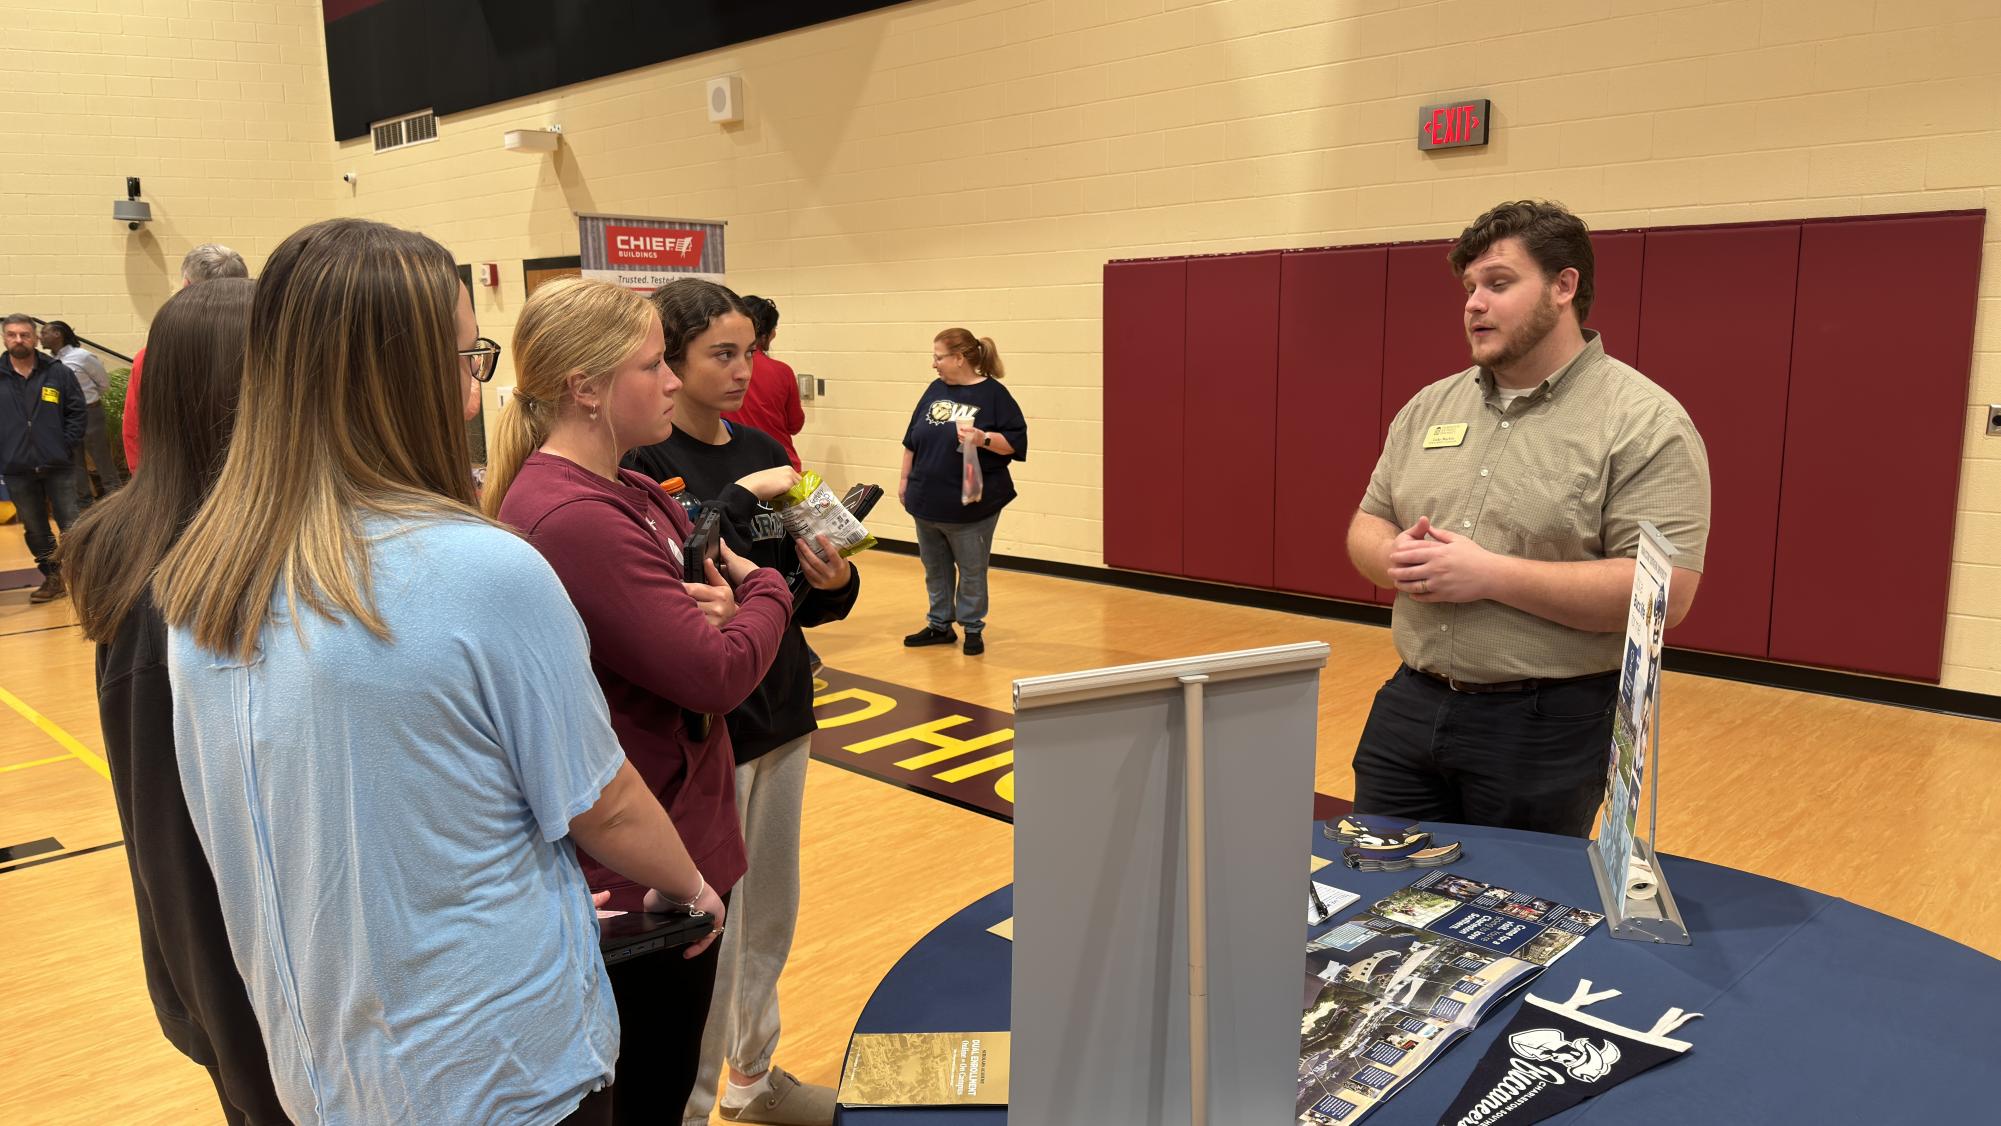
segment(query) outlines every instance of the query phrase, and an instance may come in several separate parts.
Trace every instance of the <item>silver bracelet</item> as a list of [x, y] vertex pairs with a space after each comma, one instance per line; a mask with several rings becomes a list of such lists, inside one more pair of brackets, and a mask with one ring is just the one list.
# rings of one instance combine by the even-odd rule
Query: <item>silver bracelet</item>
[[707, 888], [705, 877], [698, 871], [698, 889], [692, 898], [686, 901], [675, 901], [690, 913], [691, 917], [700, 918], [708, 914], [696, 906]]

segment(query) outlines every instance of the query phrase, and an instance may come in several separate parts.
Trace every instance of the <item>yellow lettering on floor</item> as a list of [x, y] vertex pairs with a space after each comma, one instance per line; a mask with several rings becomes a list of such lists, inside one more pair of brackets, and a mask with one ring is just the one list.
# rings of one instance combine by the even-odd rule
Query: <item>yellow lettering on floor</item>
[[867, 720], [887, 713], [896, 707], [896, 701], [890, 697], [859, 688], [849, 688], [814, 698], [813, 705], [815, 712], [826, 705], [851, 700], [861, 701], [863, 706], [853, 711], [835, 716], [815, 716], [819, 727], [823, 729], [842, 726]]
[[959, 782], [1011, 764], [1014, 757], [1011, 750], [935, 775], [940, 781], [951, 782]]
[[920, 742], [939, 749], [899, 761], [896, 765], [905, 769], [919, 769], [930, 764], [963, 755], [1011, 739], [1014, 732], [1009, 728], [968, 739], [941, 734], [941, 730], [971, 722], [970, 716], [948, 715], [870, 739], [847, 745], [843, 749], [856, 754], [865, 754], [907, 742]]

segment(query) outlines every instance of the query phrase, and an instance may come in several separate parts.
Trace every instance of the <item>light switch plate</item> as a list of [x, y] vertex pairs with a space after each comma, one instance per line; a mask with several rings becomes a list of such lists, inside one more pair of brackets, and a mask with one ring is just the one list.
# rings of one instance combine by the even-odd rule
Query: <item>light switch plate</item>
[[2001, 436], [2001, 404], [1989, 404], [1987, 411], [1986, 435], [1991, 436]]

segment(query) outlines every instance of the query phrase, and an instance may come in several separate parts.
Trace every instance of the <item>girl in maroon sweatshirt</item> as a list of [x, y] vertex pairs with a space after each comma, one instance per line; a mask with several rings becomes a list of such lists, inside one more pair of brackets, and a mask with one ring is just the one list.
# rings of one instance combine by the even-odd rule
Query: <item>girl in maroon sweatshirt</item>
[[[723, 717], [757, 687], [777, 652], [792, 610], [787, 584], [777, 572], [756, 567], [723, 547], [724, 571], [684, 577], [681, 544], [693, 530], [682, 508], [646, 477], [618, 468], [626, 451], [667, 437], [680, 370], [689, 364], [748, 365], [753, 329], [729, 291], [704, 282], [668, 307], [666, 325], [643, 297], [607, 283], [566, 279], [543, 285], [525, 305], [514, 334], [517, 386], [500, 420], [483, 501], [486, 511], [522, 531], [554, 568], [588, 629], [593, 665], [626, 756], [666, 808], [708, 885], [723, 895], [745, 872], [745, 853], [735, 809], [733, 752]], [[678, 1113], [692, 1087], [716, 970], [717, 943], [691, 959], [655, 954], [608, 966], [623, 1033], [614, 1103], [615, 1121], [632, 1124]], [[610, 891], [612, 908], [640, 910], [645, 891], [581, 854], [592, 889]]]

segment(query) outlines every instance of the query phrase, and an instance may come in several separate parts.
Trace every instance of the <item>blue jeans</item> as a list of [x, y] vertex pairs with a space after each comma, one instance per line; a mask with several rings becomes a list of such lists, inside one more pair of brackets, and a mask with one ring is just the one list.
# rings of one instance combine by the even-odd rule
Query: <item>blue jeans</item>
[[975, 523], [933, 523], [920, 518], [915, 519], [919, 552], [924, 568], [929, 601], [928, 622], [933, 628], [946, 629], [956, 620], [968, 634], [982, 632], [988, 607], [987, 576], [993, 537], [1000, 513], [996, 513]]
[[58, 565], [55, 561], [56, 541], [50, 530], [50, 507], [54, 508], [54, 519], [58, 528], [66, 532], [73, 528], [78, 518], [78, 505], [73, 468], [48, 469], [44, 474], [6, 474], [5, 481], [9, 498], [15, 503], [28, 546], [45, 576], [58, 574]]

